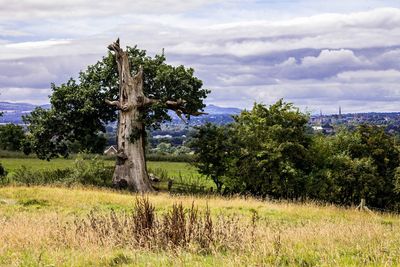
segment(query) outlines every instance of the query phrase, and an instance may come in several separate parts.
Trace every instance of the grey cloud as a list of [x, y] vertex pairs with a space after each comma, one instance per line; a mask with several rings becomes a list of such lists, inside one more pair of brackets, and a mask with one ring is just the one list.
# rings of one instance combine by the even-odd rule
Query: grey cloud
[[15, 88], [19, 87], [40, 88], [50, 87], [50, 83], [54, 82], [58, 84], [65, 82], [71, 77], [77, 77], [77, 76], [81, 70], [86, 69], [87, 65], [93, 64], [101, 58], [97, 55], [79, 55], [81, 56], [34, 58], [29, 58], [14, 60], [4, 60], [0, 61], [0, 88], [5, 88], [10, 87]]
[[14, 88], [10, 87], [12, 88], [0, 88], [0, 93], [1, 93], [0, 97], [1, 101], [20, 102], [22, 102], [36, 104], [40, 105], [41, 104], [46, 104], [48, 103], [47, 98], [51, 91], [49, 88], [42, 89], [34, 88], [26, 88], [22, 87]]
[[[281, 81], [280, 84], [261, 86], [247, 86], [223, 88], [212, 92], [212, 98], [215, 103], [238, 103], [238, 107], [250, 107], [254, 101], [270, 104], [281, 98], [294, 103], [304, 110], [307, 108], [317, 110], [325, 106], [324, 110], [332, 112], [337, 106], [342, 105], [350, 112], [360, 111], [361, 110], [352, 106], [345, 105], [345, 103], [357, 103], [356, 106], [361, 107], [364, 105], [369, 108], [362, 111], [381, 110], [390, 110], [389, 107], [397, 107], [391, 110], [396, 111], [400, 102], [400, 89], [397, 84], [380, 82], [367, 84], [361, 83], [347, 84], [331, 81], [311, 81], [305, 82]], [[228, 100], [224, 97], [226, 94], [233, 95], [238, 95], [235, 101]]]
[[348, 70], [367, 68], [371, 66], [371, 63], [366, 59], [358, 57], [350, 50], [340, 49], [342, 50], [322, 50], [318, 56], [308, 56], [297, 60], [292, 57], [275, 67], [279, 77], [294, 79], [310, 79], [308, 78], [322, 79], [336, 75], [338, 73]]
[[[264, 20], [223, 24], [196, 24], [197, 20], [188, 19], [181, 16], [156, 15], [152, 14], [122, 16], [117, 18], [118, 23], [113, 25], [112, 20], [89, 20], [84, 23], [84, 30], [73, 35], [73, 29], [78, 29], [81, 18], [72, 24], [64, 17], [57, 26], [51, 27], [51, 33], [73, 24], [70, 36], [53, 39], [46, 36], [41, 39], [24, 42], [0, 42], [0, 47], [3, 52], [0, 56], [0, 88], [37, 88], [41, 90], [51, 82], [60, 83], [75, 75], [82, 69], [98, 60], [107, 53], [106, 46], [119, 35], [123, 44], [137, 44], [142, 48], [146, 48], [150, 54], [159, 53], [164, 47], [169, 62], [193, 67], [200, 78], [204, 81], [205, 87], [213, 90], [207, 102], [228, 106], [250, 107], [254, 101], [271, 103], [282, 97], [299, 105], [303, 108], [317, 108], [321, 105], [333, 105], [352, 103], [354, 107], [349, 106], [349, 110], [363, 107], [362, 102], [369, 104], [364, 107], [372, 107], [372, 103], [388, 103], [384, 108], [395, 107], [394, 103], [400, 103], [399, 90], [400, 81], [399, 77], [400, 65], [397, 59], [400, 55], [400, 9], [379, 9], [366, 12], [354, 13], [345, 15], [335, 14], [307, 17], [274, 22]], [[51, 9], [50, 14], [54, 14], [56, 4], [50, 4], [44, 10]], [[182, 7], [172, 7], [165, 12], [172, 12]], [[77, 1], [78, 5], [83, 5], [81, 1]]]
[[[350, 50], [322, 50], [315, 56], [308, 56], [310, 51], [296, 53], [291, 53], [290, 57], [275, 65], [270, 63], [276, 60], [265, 58], [261, 61], [254, 60], [254, 62], [245, 58], [236, 58], [224, 63], [208, 63], [201, 60], [192, 59], [190, 62], [194, 65], [195, 69], [200, 71], [211, 85], [220, 85], [239, 86], [245, 84], [251, 85], [270, 84], [274, 84], [279, 83], [279, 80], [298, 80], [311, 79], [320, 80], [335, 76], [340, 73], [345, 71], [354, 70], [376, 68], [375, 63], [371, 62], [366, 58], [361, 55], [357, 56]], [[312, 51], [313, 54], [317, 51]]]
[[395, 49], [386, 52], [380, 55], [375, 58], [377, 64], [378, 64], [383, 68], [389, 68], [400, 69], [400, 60], [399, 62], [400, 54], [400, 49]]
[[390, 70], [380, 70], [376, 71], [367, 70], [351, 71], [339, 73], [336, 80], [340, 82], [351, 83], [382, 83], [380, 82], [389, 83], [396, 83], [396, 84], [400, 82], [400, 71], [392, 69]]

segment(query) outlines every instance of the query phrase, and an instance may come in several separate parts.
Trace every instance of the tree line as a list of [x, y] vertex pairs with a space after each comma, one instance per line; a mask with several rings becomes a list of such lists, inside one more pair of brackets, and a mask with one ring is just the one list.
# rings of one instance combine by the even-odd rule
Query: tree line
[[400, 209], [400, 173], [399, 148], [393, 135], [386, 134], [383, 127], [362, 125], [352, 131], [343, 129], [333, 136], [327, 136], [312, 133], [307, 125], [309, 117], [291, 104], [280, 100], [269, 107], [256, 103], [250, 111], [243, 111], [240, 115], [234, 116], [234, 123], [224, 126], [209, 124], [199, 127], [192, 137], [190, 144], [196, 155], [196, 165], [201, 173], [212, 179], [220, 193], [242, 193], [279, 199], [315, 199], [343, 205], [358, 204], [363, 197], [369, 206], [380, 208]]

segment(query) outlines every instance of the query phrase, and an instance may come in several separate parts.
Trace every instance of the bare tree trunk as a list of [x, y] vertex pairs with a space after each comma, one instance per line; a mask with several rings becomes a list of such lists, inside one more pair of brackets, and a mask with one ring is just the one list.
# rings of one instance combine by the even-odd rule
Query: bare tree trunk
[[118, 150], [116, 164], [113, 176], [113, 184], [120, 188], [127, 188], [139, 192], [149, 192], [153, 191], [147, 172], [144, 147], [145, 129], [144, 123], [141, 119], [141, 108], [145, 99], [143, 91], [143, 72], [141, 67], [137, 74], [132, 78], [127, 53], [120, 48], [119, 44], [119, 40], [107, 48], [115, 52], [119, 75], [119, 101], [107, 101], [108, 104], [115, 106], [119, 109], [119, 120], [117, 134], [117, 140]]
[[108, 47], [110, 50], [115, 52], [116, 60], [118, 66], [119, 80], [119, 101], [113, 101], [106, 100], [107, 104], [114, 106], [119, 109], [119, 120], [117, 134], [117, 141], [118, 147], [117, 160], [113, 178], [113, 184], [120, 188], [124, 188], [128, 187], [139, 192], [148, 192], [153, 191], [147, 172], [146, 166], [144, 146], [145, 142], [145, 126], [141, 118], [143, 108], [161, 104], [164, 108], [172, 110], [186, 123], [183, 115], [192, 116], [198, 116], [206, 113], [199, 111], [192, 111], [187, 109], [185, 105], [187, 101], [180, 99], [163, 101], [156, 99], [146, 97], [143, 92], [143, 72], [140, 66], [138, 73], [132, 78], [128, 58], [128, 54], [120, 48], [119, 39]]

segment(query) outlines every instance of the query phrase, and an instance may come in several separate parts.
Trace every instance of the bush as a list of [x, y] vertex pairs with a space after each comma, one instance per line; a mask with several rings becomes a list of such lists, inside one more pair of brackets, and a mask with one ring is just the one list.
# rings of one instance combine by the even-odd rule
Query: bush
[[40, 185], [60, 183], [67, 183], [71, 182], [70, 177], [72, 173], [72, 169], [66, 169], [44, 170], [33, 170], [29, 169], [25, 166], [23, 166], [16, 170], [13, 174], [11, 178], [11, 182], [14, 182], [18, 184], [31, 185]]
[[0, 149], [0, 158], [36, 158], [36, 155], [30, 154], [32, 155], [27, 155], [20, 151], [12, 151], [4, 150]]
[[113, 173], [113, 167], [106, 167], [104, 161], [99, 159], [95, 157], [89, 160], [84, 160], [83, 156], [78, 156], [74, 164], [74, 168], [71, 174], [71, 180], [75, 182], [88, 185], [87, 184], [99, 186], [112, 186], [111, 180]]
[[177, 162], [193, 162], [194, 160], [194, 156], [190, 154], [181, 154], [177, 155], [173, 154], [157, 153], [156, 154], [152, 153], [154, 154], [147, 154], [146, 156], [146, 160], [151, 161], [158, 161]]
[[13, 182], [17, 184], [30, 185], [60, 184], [70, 185], [73, 184], [80, 184], [100, 186], [111, 186], [111, 179], [113, 172], [113, 168], [105, 166], [104, 162], [96, 158], [85, 161], [82, 157], [78, 157], [75, 161], [73, 168], [49, 170], [36, 170], [28, 169], [25, 165], [15, 171], [8, 182]]

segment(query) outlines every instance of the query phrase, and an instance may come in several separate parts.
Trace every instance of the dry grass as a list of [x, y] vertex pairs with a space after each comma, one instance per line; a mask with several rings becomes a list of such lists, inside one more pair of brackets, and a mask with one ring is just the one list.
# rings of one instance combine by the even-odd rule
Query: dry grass
[[[147, 198], [138, 198], [135, 208], [130, 214], [124, 212], [119, 214], [114, 211], [102, 213], [92, 211], [83, 219], [76, 218], [73, 223], [66, 226], [60, 225], [57, 229], [63, 229], [56, 238], [66, 244], [81, 249], [93, 245], [104, 247], [136, 249], [143, 249], [151, 251], [177, 251], [184, 250], [199, 254], [215, 254], [222, 251], [231, 251], [240, 249], [248, 228], [236, 218], [221, 216], [212, 219], [209, 208], [200, 213], [194, 205], [186, 209], [181, 204], [173, 205], [172, 209], [163, 214], [156, 214], [152, 205]], [[255, 228], [255, 220], [251, 228]]]
[[390, 214], [371, 214], [330, 206], [322, 206], [314, 203], [302, 204], [263, 202], [250, 198], [235, 198], [172, 196], [166, 194], [150, 195], [147, 201], [137, 201], [138, 196], [103, 190], [80, 188], [71, 189], [40, 187], [6, 187], [0, 189], [0, 266], [44, 266], [48, 265], [63, 266], [116, 266], [123, 265], [156, 266], [241, 266], [245, 265], [258, 266], [272, 265], [287, 266], [400, 266], [400, 217]]

